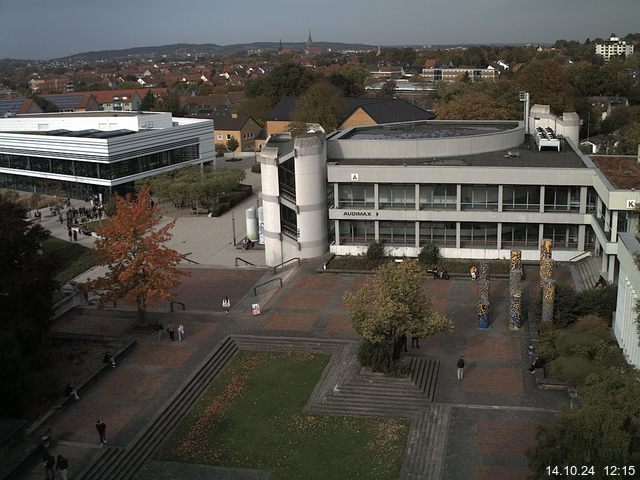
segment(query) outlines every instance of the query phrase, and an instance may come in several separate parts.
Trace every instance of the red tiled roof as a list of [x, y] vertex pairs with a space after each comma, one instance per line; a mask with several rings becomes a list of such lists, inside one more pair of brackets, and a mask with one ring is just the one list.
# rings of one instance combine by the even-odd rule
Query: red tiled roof
[[614, 188], [619, 189], [636, 189], [640, 190], [640, 165], [638, 165], [637, 158], [630, 156], [601, 156], [595, 155], [591, 157], [597, 166], [607, 178]]

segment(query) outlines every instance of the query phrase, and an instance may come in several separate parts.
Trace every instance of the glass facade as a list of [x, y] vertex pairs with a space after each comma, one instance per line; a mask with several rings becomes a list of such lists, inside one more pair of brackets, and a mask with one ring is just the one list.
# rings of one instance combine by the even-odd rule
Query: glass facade
[[493, 223], [469, 223], [461, 222], [460, 235], [461, 247], [497, 248], [497, 224]]
[[553, 240], [552, 241], [553, 248], [560, 249], [577, 249], [578, 245], [578, 225], [552, 224], [546, 224], [544, 227], [544, 238]]
[[498, 210], [498, 185], [462, 185], [462, 191], [461, 206], [463, 210], [477, 209], [482, 210]]
[[415, 209], [415, 184], [379, 184], [378, 189], [378, 193], [379, 209]]
[[580, 202], [580, 187], [559, 187], [545, 186], [545, 201], [544, 210], [550, 212], [579, 212]]
[[351, 184], [339, 184], [338, 189], [339, 198], [338, 202], [339, 208], [351, 208], [355, 207], [366, 208], [372, 208], [375, 206], [374, 189], [374, 184], [361, 183], [355, 183]]
[[339, 240], [341, 245], [369, 244], [375, 242], [375, 222], [371, 221], [341, 221], [339, 228], [340, 233]]
[[381, 221], [379, 223], [379, 241], [391, 244], [413, 246], [415, 245], [415, 222], [403, 222]]
[[514, 247], [528, 247], [537, 248], [539, 241], [539, 224], [529, 224], [525, 223], [519, 224], [513, 224], [503, 223], [501, 240], [503, 248]]
[[510, 185], [505, 185], [503, 188], [503, 203], [502, 207], [504, 211], [539, 211], [540, 207], [540, 186]]
[[28, 156], [20, 156], [9, 154], [0, 154], [0, 167], [32, 171], [69, 175], [80, 177], [113, 180], [197, 159], [199, 158], [199, 145], [191, 145], [161, 152], [132, 158], [116, 162], [106, 163], [101, 163], [78, 160], [70, 160]]
[[441, 246], [451, 246], [455, 247], [456, 243], [456, 222], [450, 222], [444, 223], [438, 222], [420, 222], [419, 233], [419, 237], [420, 245], [431, 243]]
[[423, 185], [425, 184], [419, 186], [420, 204], [420, 209], [457, 209], [457, 185], [453, 184], [443, 184]]

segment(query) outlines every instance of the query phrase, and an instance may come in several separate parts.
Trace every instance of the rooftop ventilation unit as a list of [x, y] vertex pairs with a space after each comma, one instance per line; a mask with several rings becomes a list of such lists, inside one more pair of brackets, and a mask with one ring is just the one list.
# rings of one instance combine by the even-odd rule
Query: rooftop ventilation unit
[[560, 140], [557, 136], [553, 129], [549, 127], [545, 128], [537, 127], [535, 134], [535, 141], [539, 152], [544, 147], [551, 147], [557, 149], [557, 151], [560, 151]]

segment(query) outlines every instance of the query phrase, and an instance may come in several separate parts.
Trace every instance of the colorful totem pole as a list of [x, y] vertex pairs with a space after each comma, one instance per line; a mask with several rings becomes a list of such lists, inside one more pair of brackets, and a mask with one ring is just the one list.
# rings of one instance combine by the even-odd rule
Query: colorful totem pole
[[540, 256], [540, 288], [542, 288], [543, 284], [546, 279], [551, 279], [553, 271], [553, 263], [551, 251], [552, 245], [552, 241], [548, 239], [543, 239], [541, 243]]
[[553, 316], [555, 296], [556, 282], [552, 279], [545, 279], [543, 284], [542, 307], [542, 314], [541, 312], [542, 321], [546, 321], [550, 322], [553, 320]]
[[490, 286], [489, 282], [490, 272], [490, 265], [487, 261], [480, 264], [479, 275], [479, 286], [477, 310], [477, 327], [483, 329], [488, 328], [490, 324], [489, 309], [489, 290]]
[[521, 251], [517, 250], [513, 250], [510, 254], [510, 307], [509, 311], [510, 319], [510, 329], [520, 329], [522, 321], [521, 316], [522, 284], [522, 276]]

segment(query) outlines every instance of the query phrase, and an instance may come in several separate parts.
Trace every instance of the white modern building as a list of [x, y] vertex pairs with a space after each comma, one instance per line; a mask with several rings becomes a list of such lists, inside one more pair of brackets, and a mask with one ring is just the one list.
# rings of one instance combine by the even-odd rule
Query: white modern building
[[605, 61], [609, 61], [612, 56], [621, 56], [619, 55], [629, 56], [633, 54], [634, 50], [634, 45], [628, 44], [624, 41], [621, 41], [619, 37], [614, 34], [612, 34], [608, 40], [601, 44], [596, 44], [595, 49], [596, 54], [604, 57]]
[[640, 254], [640, 243], [634, 233], [623, 233], [619, 235], [618, 248], [619, 271], [618, 280], [618, 293], [616, 310], [613, 322], [613, 330], [616, 338], [628, 362], [640, 368], [640, 337], [638, 333], [638, 296], [640, 292], [640, 272], [635, 262], [635, 256]]
[[42, 193], [62, 193], [73, 198], [84, 198], [92, 194], [101, 194], [107, 199], [112, 192], [125, 193], [133, 191], [134, 181], [188, 165], [215, 161], [213, 122], [211, 120], [176, 118], [165, 112], [75, 112], [23, 115], [0, 119], [0, 187]]
[[[293, 257], [312, 257], [328, 251], [338, 254], [363, 254], [371, 242], [384, 241], [388, 255], [416, 256], [425, 243], [435, 243], [444, 257], [489, 259], [508, 258], [510, 249], [522, 249], [524, 260], [538, 260], [540, 240], [547, 237], [553, 241], [554, 259], [564, 262], [588, 250], [601, 257], [600, 271], [612, 282], [616, 276], [617, 232], [635, 231], [638, 219], [633, 214], [634, 202], [640, 202], [640, 179], [637, 190], [616, 186], [607, 176], [607, 171], [577, 149], [579, 118], [573, 112], [556, 118], [545, 106], [533, 105], [528, 121], [529, 133], [522, 121], [425, 121], [351, 128], [328, 135], [307, 134], [294, 140], [282, 134], [270, 137], [261, 154], [267, 265], [274, 265]], [[608, 164], [604, 156], [597, 163]]]

